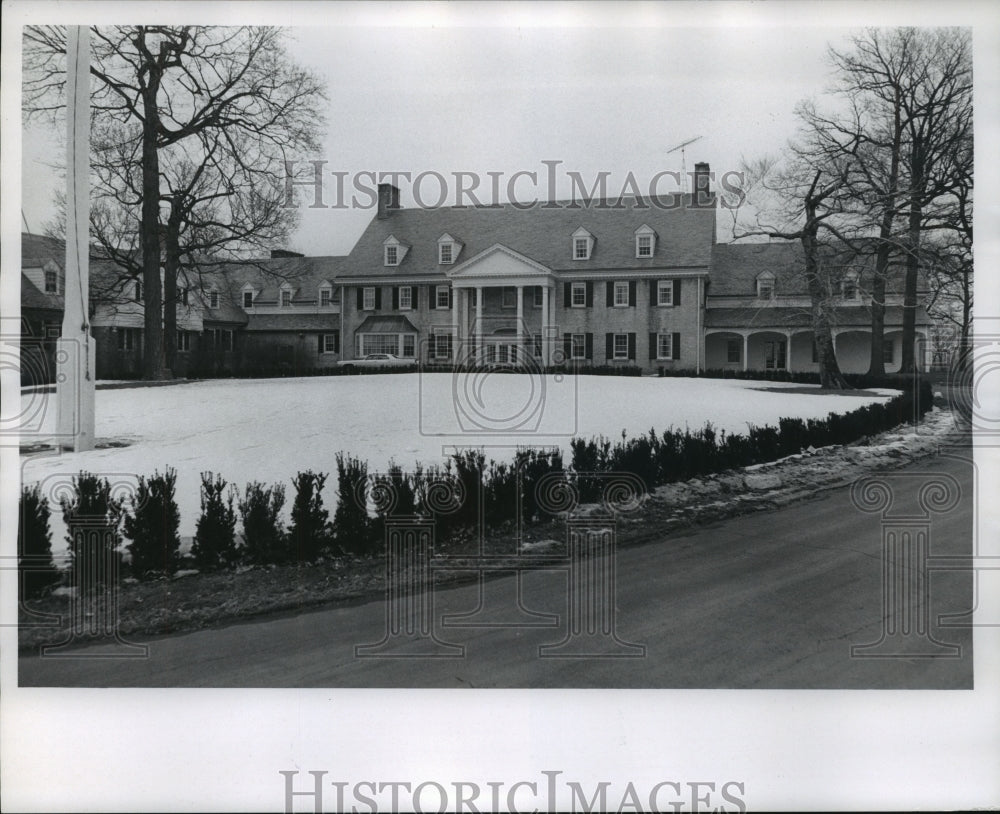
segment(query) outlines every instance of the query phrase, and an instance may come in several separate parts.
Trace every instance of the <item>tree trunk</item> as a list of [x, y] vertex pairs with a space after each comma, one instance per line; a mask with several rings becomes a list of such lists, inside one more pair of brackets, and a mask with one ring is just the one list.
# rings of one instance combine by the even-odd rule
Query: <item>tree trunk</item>
[[[832, 389], [852, 389], [841, 373], [836, 357], [833, 339], [829, 309], [829, 299], [820, 278], [817, 242], [815, 233], [807, 229], [801, 238], [805, 256], [807, 286], [811, 301], [812, 328], [817, 349], [821, 387]], [[807, 224], [814, 222], [815, 216], [814, 208], [807, 200]]]
[[165, 232], [164, 286], [163, 336], [166, 365], [170, 370], [172, 375], [177, 375], [175, 370], [177, 350], [177, 310], [179, 303], [176, 295], [178, 284], [178, 271], [180, 263], [179, 224], [176, 207], [173, 203]]
[[915, 349], [915, 324], [917, 304], [917, 283], [919, 267], [919, 253], [921, 241], [922, 203], [925, 182], [924, 173], [923, 146], [920, 139], [915, 139], [911, 148], [908, 226], [908, 248], [904, 281], [902, 327], [902, 348], [900, 373], [912, 373], [916, 370]]

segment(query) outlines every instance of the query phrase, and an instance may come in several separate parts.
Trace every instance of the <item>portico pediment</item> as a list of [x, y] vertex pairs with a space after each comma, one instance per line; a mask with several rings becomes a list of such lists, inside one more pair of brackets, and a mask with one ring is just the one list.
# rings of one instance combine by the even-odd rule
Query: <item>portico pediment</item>
[[447, 275], [455, 285], [553, 285], [555, 278], [551, 269], [501, 244], [495, 244], [489, 248], [472, 257], [448, 271]]

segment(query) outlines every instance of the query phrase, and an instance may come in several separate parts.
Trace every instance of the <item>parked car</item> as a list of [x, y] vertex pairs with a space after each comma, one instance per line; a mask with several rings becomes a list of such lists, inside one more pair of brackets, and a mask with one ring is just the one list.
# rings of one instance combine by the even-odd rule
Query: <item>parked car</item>
[[386, 353], [373, 353], [359, 359], [343, 360], [337, 363], [347, 372], [351, 373], [371, 369], [394, 368], [416, 368], [416, 360], [412, 358], [404, 358]]

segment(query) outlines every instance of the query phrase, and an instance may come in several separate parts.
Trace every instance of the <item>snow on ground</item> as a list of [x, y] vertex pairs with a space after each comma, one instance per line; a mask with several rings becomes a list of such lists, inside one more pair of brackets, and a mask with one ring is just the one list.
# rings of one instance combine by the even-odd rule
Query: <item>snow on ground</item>
[[[894, 391], [875, 391], [877, 395], [809, 394], [803, 385], [711, 379], [415, 373], [386, 375], [255, 380], [210, 380], [169, 386], [98, 390], [96, 394], [97, 440], [101, 443], [128, 444], [86, 452], [22, 456], [22, 482], [43, 482], [43, 492], [83, 469], [125, 482], [172, 465], [176, 470], [182, 537], [193, 535], [199, 508], [200, 471], [216, 471], [241, 488], [250, 480], [286, 483], [286, 513], [294, 494], [290, 479], [300, 470], [335, 472], [335, 452], [345, 451], [368, 461], [370, 471], [382, 471], [391, 459], [408, 469], [415, 463], [440, 463], [454, 446], [484, 446], [488, 458], [510, 460], [517, 445], [560, 446], [569, 462], [569, 440], [602, 434], [616, 441], [624, 430], [629, 436], [672, 427], [699, 429], [708, 421], [728, 432], [745, 432], [748, 424], [776, 424], [780, 417], [818, 418], [890, 398]], [[55, 394], [22, 395], [22, 415], [38, 416], [38, 440], [52, 432], [55, 424]], [[63, 549], [61, 519], [53, 514], [54, 549]], [[324, 491], [328, 505], [333, 503], [333, 482]], [[35, 439], [25, 435], [22, 446]]]

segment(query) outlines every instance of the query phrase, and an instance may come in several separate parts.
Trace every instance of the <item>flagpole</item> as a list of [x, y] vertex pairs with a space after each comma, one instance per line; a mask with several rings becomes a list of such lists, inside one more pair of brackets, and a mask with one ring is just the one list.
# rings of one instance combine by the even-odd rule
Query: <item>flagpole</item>
[[89, 323], [89, 146], [90, 142], [89, 53], [89, 29], [84, 26], [68, 26], [67, 31], [67, 50], [66, 115], [67, 121], [66, 224], [64, 302], [64, 315], [57, 359], [57, 395], [59, 444], [77, 451], [94, 449], [95, 417], [95, 350]]

